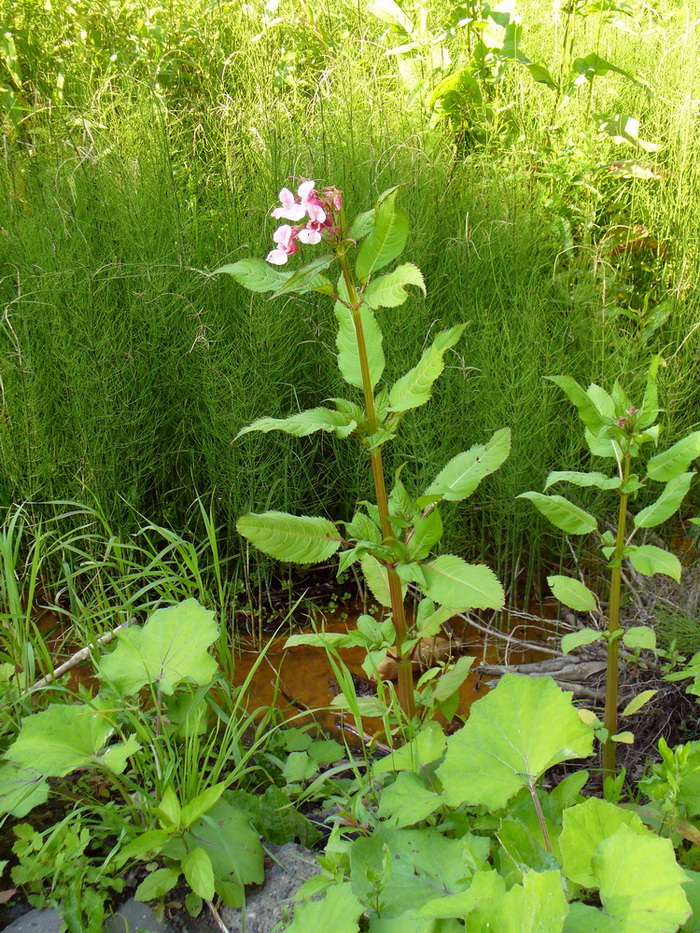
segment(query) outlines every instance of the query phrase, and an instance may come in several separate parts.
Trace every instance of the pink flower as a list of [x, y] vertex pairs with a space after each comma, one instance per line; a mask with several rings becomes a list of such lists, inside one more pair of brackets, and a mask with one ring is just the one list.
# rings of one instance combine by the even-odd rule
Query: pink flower
[[323, 229], [324, 225], [316, 221], [310, 220], [305, 227], [299, 230], [298, 238], [302, 243], [312, 245], [317, 244], [322, 240], [321, 230]]
[[298, 189], [301, 205], [308, 214], [310, 221], [322, 224], [326, 222], [326, 211], [322, 201], [315, 189], [313, 180], [302, 182]]
[[287, 219], [296, 221], [303, 219], [306, 214], [306, 210], [302, 204], [296, 201], [292, 192], [286, 188], [282, 188], [278, 196], [282, 206], [273, 210], [271, 216], [276, 219]]
[[298, 233], [296, 229], [287, 224], [279, 227], [273, 235], [273, 239], [277, 246], [266, 256], [266, 261], [276, 265], [281, 265], [286, 264], [289, 255], [292, 255], [298, 252], [299, 247], [295, 239]]

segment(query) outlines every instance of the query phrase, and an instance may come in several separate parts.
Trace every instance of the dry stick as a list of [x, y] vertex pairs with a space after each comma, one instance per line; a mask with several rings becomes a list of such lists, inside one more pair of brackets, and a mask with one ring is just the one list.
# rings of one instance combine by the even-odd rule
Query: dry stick
[[98, 645], [108, 644], [120, 630], [122, 630], [129, 626], [133, 620], [129, 619], [112, 630], [99, 637], [94, 644], [90, 644], [74, 653], [69, 659], [59, 666], [50, 674], [48, 674], [37, 681], [21, 695], [24, 696], [51, 683], [61, 676], [65, 673], [71, 670], [89, 658], [91, 652]]
[[[212, 915], [214, 921], [221, 933], [232, 933], [224, 923], [220, 915], [210, 899], [205, 901]], [[245, 908], [242, 908], [243, 911]]]

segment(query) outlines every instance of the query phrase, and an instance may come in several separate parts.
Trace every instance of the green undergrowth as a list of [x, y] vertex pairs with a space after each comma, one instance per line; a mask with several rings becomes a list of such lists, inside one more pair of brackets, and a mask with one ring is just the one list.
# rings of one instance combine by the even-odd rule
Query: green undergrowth
[[[410, 462], [427, 478], [469, 438], [481, 441], [505, 423], [513, 428], [513, 455], [486, 491], [476, 493], [468, 517], [457, 508], [447, 524], [447, 544], [473, 557], [491, 552], [508, 580], [521, 568], [525, 541], [531, 573], [554, 542], [514, 495], [539, 483], [557, 458], [575, 461], [583, 452], [571, 419], [551, 419], [556, 396], [542, 376], [567, 371], [584, 383], [639, 376], [653, 351], [669, 360], [662, 378], [670, 436], [693, 427], [697, 388], [696, 227], [695, 31], [678, 8], [640, 9], [598, 32], [599, 53], [651, 82], [648, 88], [608, 75], [557, 113], [548, 89], [511, 67], [497, 89], [505, 108], [499, 122], [465, 151], [430, 109], [425, 94], [407, 91], [386, 23], [349, 1], [309, 11], [288, 0], [266, 13], [261, 4], [123, 6], [59, 4], [39, 23], [29, 7], [6, 7], [3, 22], [15, 40], [1, 51], [18, 87], [5, 100], [7, 141], [0, 176], [0, 292], [6, 311], [0, 330], [2, 401], [0, 470], [5, 501], [76, 499], [94, 501], [119, 529], [134, 530], [140, 512], [159, 524], [182, 529], [195, 496], [214, 497], [222, 525], [269, 499], [291, 510], [345, 515], [368, 493], [366, 479], [336, 443], [325, 438], [311, 444], [283, 436], [232, 437], [261, 411], [277, 417], [301, 410], [340, 382], [323, 349], [333, 341], [333, 315], [316, 297], [292, 298], [280, 308], [207, 275], [216, 262], [263, 254], [273, 227], [261, 220], [285, 176], [310, 176], [341, 187], [348, 204], [360, 205], [398, 181], [414, 230], [406, 258], [420, 260], [429, 296], [399, 312], [400, 326], [387, 327], [387, 356], [402, 368], [423, 334], [468, 320], [463, 349], [452, 356], [431, 416], [414, 415], [415, 427], [392, 451], [393, 463]], [[615, 102], [641, 117], [640, 135], [662, 147], [651, 154], [592, 132], [588, 115]], [[533, 5], [523, 4], [523, 44], [534, 61], [551, 55], [551, 27]], [[620, 178], [604, 169], [619, 159], [651, 165], [655, 178]], [[596, 43], [592, 16], [577, 39], [581, 55]], [[656, 247], [631, 248], [642, 224]], [[233, 536], [223, 542], [227, 555], [240, 547]]]

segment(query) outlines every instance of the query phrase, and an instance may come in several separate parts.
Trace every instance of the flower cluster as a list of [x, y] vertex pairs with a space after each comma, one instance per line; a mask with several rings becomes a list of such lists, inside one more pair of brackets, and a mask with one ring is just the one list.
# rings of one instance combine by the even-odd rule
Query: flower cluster
[[297, 190], [298, 202], [289, 188], [283, 188], [279, 194], [281, 206], [272, 211], [272, 218], [300, 221], [308, 217], [306, 224], [292, 226], [288, 224], [281, 225], [272, 236], [276, 246], [266, 257], [267, 261], [276, 265], [284, 265], [289, 257], [299, 250], [299, 242], [306, 244], [316, 244], [320, 242], [324, 234], [333, 234], [337, 229], [335, 214], [342, 206], [341, 192], [333, 187], [324, 189], [322, 197], [315, 189], [313, 179], [301, 183]]

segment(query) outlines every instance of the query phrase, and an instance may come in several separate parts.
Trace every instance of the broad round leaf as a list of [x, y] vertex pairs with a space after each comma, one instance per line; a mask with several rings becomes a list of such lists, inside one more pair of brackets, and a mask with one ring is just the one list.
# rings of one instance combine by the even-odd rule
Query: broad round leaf
[[533, 678], [509, 673], [503, 676], [492, 692], [473, 705], [469, 720], [459, 732], [449, 738], [445, 759], [438, 772], [448, 804], [454, 806], [466, 803], [475, 805], [482, 804], [492, 810], [500, 809], [524, 786], [539, 779], [547, 769], [562, 761], [591, 755], [593, 745], [593, 731], [582, 722], [573, 705], [571, 694], [565, 693], [549, 677]]
[[353, 893], [350, 882], [330, 886], [323, 900], [311, 901], [295, 906], [293, 923], [286, 927], [286, 933], [310, 933], [315, 930], [319, 933], [355, 933], [359, 930], [358, 921], [365, 908]]
[[630, 827], [637, 835], [649, 835], [650, 831], [646, 828], [637, 814], [630, 810], [623, 809], [601, 799], [591, 797], [584, 802], [565, 809], [563, 815], [563, 828], [559, 840], [562, 870], [569, 879], [585, 887], [597, 887], [597, 881], [592, 865], [593, 856], [599, 844], [612, 835], [623, 825]]
[[276, 511], [270, 511], [263, 513], [249, 513], [239, 518], [236, 527], [239, 533], [264, 553], [279, 560], [302, 564], [318, 563], [326, 560], [338, 550], [342, 541], [341, 537], [335, 525], [328, 520], [321, 517], [298, 516]]
[[535, 872], [531, 870], [525, 874], [522, 885], [516, 884], [496, 900], [485, 900], [480, 902], [467, 920], [469, 933], [554, 933], [560, 933], [563, 929], [568, 910], [560, 871]]
[[50, 792], [50, 787], [43, 774], [31, 767], [25, 768], [12, 761], [0, 765], [0, 813], [7, 813], [20, 818], [25, 816], [36, 806], [44, 804], [48, 799]]
[[422, 566], [426, 583], [425, 594], [433, 601], [460, 611], [476, 608], [500, 609], [504, 605], [505, 596], [503, 588], [492, 570], [484, 565], [473, 565], [454, 555], [442, 555], [435, 560]]
[[217, 639], [219, 631], [212, 611], [207, 610], [193, 597], [176, 605], [156, 610], [142, 627], [133, 626], [119, 633], [117, 649], [102, 658], [98, 667], [99, 676], [113, 684], [119, 691], [127, 695], [134, 694], [148, 683], [157, 684], [164, 694], [171, 695], [178, 684], [187, 680], [203, 686], [211, 682], [217, 670], [216, 661], [209, 655], [207, 649]]
[[575, 579], [561, 575], [547, 576], [547, 581], [556, 599], [565, 605], [577, 611], [595, 612], [597, 608], [597, 600], [595, 594], [582, 583]]
[[569, 534], [581, 535], [597, 530], [597, 521], [592, 515], [560, 496], [556, 495], [548, 496], [535, 492], [521, 493], [517, 498], [526, 498], [532, 501], [536, 508], [557, 527]]
[[622, 825], [614, 835], [600, 843], [593, 857], [593, 871], [599, 888], [600, 898], [606, 913], [618, 921], [620, 933], [664, 933], [674, 930], [688, 918], [691, 910], [681, 884], [686, 880], [686, 875], [677, 863], [671, 841], [651, 834], [639, 835], [630, 826]]

